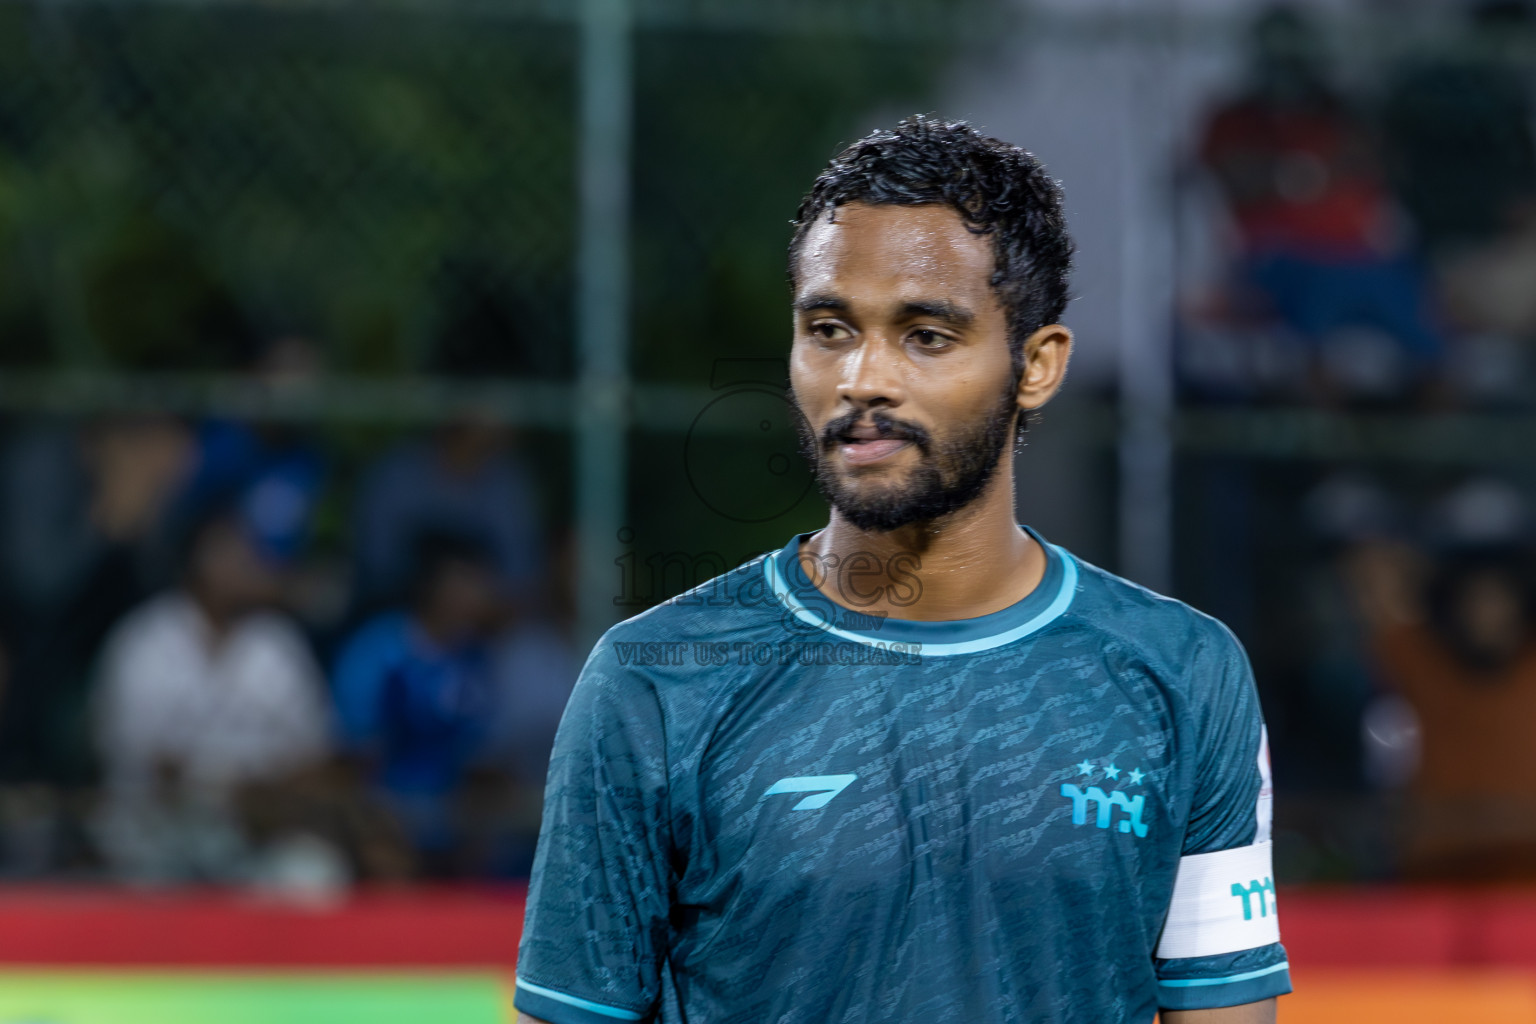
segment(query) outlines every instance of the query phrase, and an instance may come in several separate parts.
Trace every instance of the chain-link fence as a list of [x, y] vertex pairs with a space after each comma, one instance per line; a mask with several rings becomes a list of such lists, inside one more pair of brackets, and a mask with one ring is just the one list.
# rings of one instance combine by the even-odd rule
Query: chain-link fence
[[[359, 630], [407, 600], [412, 532], [377, 527], [374, 507], [420, 527], [470, 523], [473, 545], [433, 549], [440, 565], [493, 562], [513, 619], [556, 626], [497, 656], [554, 679], [598, 623], [641, 609], [822, 521], [784, 398], [784, 248], [798, 196], [837, 146], [911, 111], [958, 112], [1035, 149], [1064, 181], [1081, 258], [1071, 321], [1081, 348], [1071, 385], [1031, 436], [1019, 498], [1027, 516], [1080, 553], [1162, 586], [1231, 622], [1254, 653], [1287, 799], [1312, 792], [1286, 844], [1294, 877], [1383, 875], [1399, 869], [1388, 826], [1355, 827], [1395, 814], [1422, 726], [1390, 692], [1360, 600], [1460, 559], [1447, 532], [1529, 502], [1530, 326], [1520, 284], [1530, 247], [1518, 201], [1472, 241], [1443, 245], [1442, 225], [1488, 212], [1433, 205], [1435, 196], [1521, 195], [1531, 55], [1516, 14], [1492, 41], [1431, 4], [1382, 20], [1365, 4], [1318, 22], [1327, 88], [1298, 106], [1311, 134], [1282, 153], [1255, 131], [1255, 10], [1208, 18], [1172, 8], [926, 0], [399, 3], [74, 2], [0, 1], [0, 410], [9, 418], [0, 525], [7, 564], [5, 771], [19, 786], [0, 805], [13, 873], [110, 872], [114, 855], [174, 873], [260, 872], [273, 837], [309, 831], [348, 851], [353, 873], [388, 878], [414, 848], [428, 871], [472, 870], [433, 846], [450, 821], [493, 822], [474, 836], [477, 869], [514, 871], [531, 828], [527, 780], [467, 771], [450, 815], [364, 799], [367, 764], [355, 758], [277, 799], [255, 787], [236, 827], [193, 800], [170, 831], [215, 852], [180, 866], [119, 842], [154, 826], [101, 818], [100, 679], [111, 635], [151, 596], [184, 589], [188, 533], [232, 503], [281, 560], [285, 603], [302, 626], [328, 693]], [[1391, 222], [1372, 237], [1414, 265], [1406, 301], [1439, 303], [1434, 372], [1403, 362], [1403, 331], [1352, 313], [1311, 336], [1277, 302], [1296, 281], [1255, 265], [1241, 233], [1274, 221], [1242, 187], [1298, 208], [1335, 188], [1345, 154]], [[591, 213], [592, 11], [619, 11], [627, 73], [608, 76], [623, 124], [622, 231]], [[1435, 158], [1461, 120], [1502, 141], [1481, 186]], [[623, 316], [595, 327], [587, 291], [594, 236], [616, 245]], [[397, 510], [447, 494], [420, 522]], [[580, 597], [589, 621], [569, 636]]]
[[[10, 874], [245, 881], [499, 874], [523, 870], [537, 817], [538, 763], [576, 664], [570, 526], [586, 500], [650, 549], [745, 553], [782, 528], [782, 515], [716, 514], [690, 496], [739, 498], [740, 416], [709, 417], [721, 358], [782, 360], [786, 223], [813, 171], [881, 109], [930, 109], [957, 46], [1002, 15], [985, 4], [618, 4], [631, 76], [618, 97], [629, 143], [620, 177], [632, 215], [621, 268], [633, 299], [617, 330], [619, 406], [594, 398], [582, 355], [591, 326], [581, 275], [590, 262], [589, 160], [592, 4], [0, 4], [0, 404], [10, 419], [0, 497], [8, 568], [2, 870]], [[398, 622], [430, 619], [435, 599], [490, 572], [475, 660], [406, 661], [396, 671], [459, 678], [458, 738], [434, 753], [438, 783], [395, 779], [386, 735], [365, 727], [386, 683], [364, 670]], [[177, 647], [179, 630], [229, 600], [245, 643], [254, 606], [277, 599], [285, 614], [272, 627], [312, 652], [269, 657], [266, 688], [287, 691], [286, 709], [203, 699], [197, 680], [239, 691], [240, 658]], [[622, 540], [600, 537], [598, 612], [612, 618], [693, 580], [674, 572], [641, 594], [617, 581]], [[593, 424], [616, 438], [624, 466], [593, 469], [583, 447]], [[265, 734], [266, 754], [233, 752]], [[768, 398], [783, 385], [781, 366], [766, 377]], [[624, 517], [626, 476], [637, 517]]]

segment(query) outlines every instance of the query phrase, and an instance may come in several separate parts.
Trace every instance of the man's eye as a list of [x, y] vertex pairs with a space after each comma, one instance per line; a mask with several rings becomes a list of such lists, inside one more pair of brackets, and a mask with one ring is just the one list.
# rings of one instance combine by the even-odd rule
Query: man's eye
[[913, 332], [912, 337], [922, 348], [944, 348], [950, 343], [950, 339], [946, 336], [930, 330], [919, 330]]
[[813, 324], [810, 329], [812, 334], [824, 340], [834, 341], [843, 340], [851, 337], [851, 333], [844, 325], [828, 322]]

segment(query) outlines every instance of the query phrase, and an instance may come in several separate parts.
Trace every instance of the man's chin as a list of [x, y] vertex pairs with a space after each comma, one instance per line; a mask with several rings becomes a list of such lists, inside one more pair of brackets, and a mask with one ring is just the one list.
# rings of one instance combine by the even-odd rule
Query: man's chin
[[919, 521], [911, 496], [899, 487], [863, 487], [840, 488], [829, 502], [844, 519], [859, 529], [869, 532], [889, 532]]
[[850, 524], [866, 532], [891, 532], [914, 524], [930, 523], [959, 511], [976, 501], [986, 480], [977, 480], [974, 487], [947, 487], [918, 469], [894, 474], [892, 478], [879, 480], [867, 478], [851, 480], [840, 474], [833, 489], [823, 489], [823, 495], [831, 506]]
[[852, 479], [840, 474], [836, 489], [837, 507], [882, 508], [905, 503], [908, 496], [907, 473], [887, 475], [881, 478], [861, 475]]
[[843, 520], [864, 533], [875, 534], [891, 533], [923, 521], [922, 517], [914, 515], [905, 510], [861, 505], [840, 505], [835, 507]]

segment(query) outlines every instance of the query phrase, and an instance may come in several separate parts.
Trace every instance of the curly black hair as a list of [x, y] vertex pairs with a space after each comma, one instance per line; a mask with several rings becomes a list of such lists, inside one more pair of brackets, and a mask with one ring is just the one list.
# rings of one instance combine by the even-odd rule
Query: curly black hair
[[1065, 309], [1074, 247], [1066, 229], [1060, 186], [1030, 152], [978, 132], [971, 124], [918, 115], [904, 120], [891, 129], [877, 130], [846, 148], [821, 172], [797, 210], [789, 253], [789, 279], [794, 285], [800, 248], [816, 217], [847, 203], [912, 205], [947, 204], [956, 210], [972, 232], [992, 235], [995, 264], [991, 283], [1007, 316], [1009, 345], [1015, 374], [1022, 373], [1024, 340], [1041, 327], [1058, 321]]

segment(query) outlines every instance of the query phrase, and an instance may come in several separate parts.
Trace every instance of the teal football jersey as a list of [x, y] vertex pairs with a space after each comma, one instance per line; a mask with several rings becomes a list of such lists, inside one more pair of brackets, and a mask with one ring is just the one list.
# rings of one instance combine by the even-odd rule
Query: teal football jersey
[[1290, 991], [1270, 863], [1270, 786], [1266, 737], [1248, 662], [1237, 640], [1218, 621], [1087, 564], [1042, 540], [1049, 562], [1042, 584], [1016, 605], [974, 620], [921, 621], [861, 615], [825, 597], [807, 574], [796, 536], [783, 548], [612, 628], [593, 649], [559, 728], [529, 895], [514, 1003], [523, 1013], [558, 1024], [611, 1024], [615, 1021], [822, 1024], [1150, 1021], [1159, 1008], [1200, 1009], [1252, 1002]]

